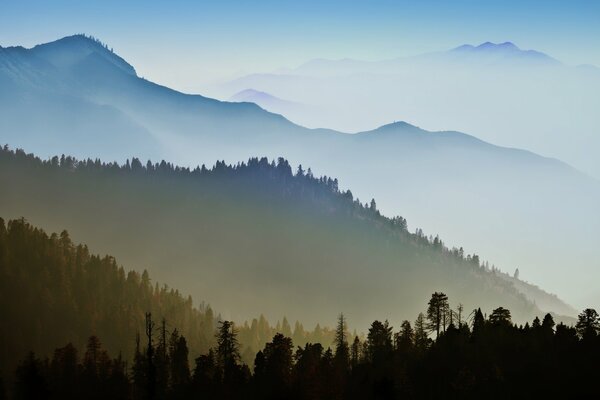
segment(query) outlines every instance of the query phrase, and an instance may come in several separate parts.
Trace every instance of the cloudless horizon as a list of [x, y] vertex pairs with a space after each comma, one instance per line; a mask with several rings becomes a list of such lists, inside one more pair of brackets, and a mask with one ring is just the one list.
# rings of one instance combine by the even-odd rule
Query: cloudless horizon
[[534, 49], [548, 54], [569, 65], [589, 64], [600, 65], [600, 50], [597, 42], [600, 32], [597, 17], [600, 13], [600, 3], [580, 0], [565, 3], [559, 1], [491, 2], [459, 1], [455, 2], [433, 1], [382, 1], [348, 5], [341, 1], [274, 2], [270, 0], [250, 3], [241, 1], [197, 2], [179, 0], [166, 3], [132, 1], [124, 3], [112, 0], [83, 2], [59, 0], [54, 2], [34, 1], [4, 3], [0, 19], [0, 46], [22, 46], [29, 47], [78, 33], [93, 35], [106, 43], [135, 66], [139, 75], [159, 83], [187, 92], [200, 92], [208, 85], [253, 72], [272, 71], [282, 67], [294, 67], [313, 58], [379, 60], [449, 49], [466, 43], [474, 45], [489, 41], [497, 43], [509, 41], [524, 49]]

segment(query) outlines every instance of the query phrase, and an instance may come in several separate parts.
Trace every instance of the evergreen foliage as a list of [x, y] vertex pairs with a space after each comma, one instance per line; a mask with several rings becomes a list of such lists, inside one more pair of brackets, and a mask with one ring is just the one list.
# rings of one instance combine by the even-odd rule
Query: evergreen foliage
[[[427, 236], [419, 229], [409, 233], [406, 220], [400, 216], [389, 218], [380, 213], [374, 201], [367, 205], [348, 190], [341, 189], [337, 180], [329, 177], [317, 177], [308, 169], [299, 168], [295, 175], [287, 160], [281, 158], [275, 161], [257, 157], [232, 166], [220, 161], [212, 167], [179, 167], [167, 162], [152, 163], [133, 158], [123, 165], [92, 160], [78, 160], [68, 156], [54, 157], [46, 161], [6, 147], [0, 150], [0, 185], [12, 188], [0, 200], [3, 216], [13, 218], [24, 216], [38, 225], [55, 230], [66, 228], [97, 251], [113, 254], [128, 267], [149, 270], [154, 278], [207, 301], [219, 308], [236, 309], [239, 315], [249, 319], [259, 310], [270, 317], [287, 315], [311, 324], [326, 320], [341, 309], [352, 310], [357, 325], [368, 326], [373, 317], [368, 313], [375, 307], [386, 316], [398, 313], [413, 315], [419, 313], [423, 295], [443, 286], [446, 295], [457, 298], [470, 310], [478, 304], [488, 310], [500, 303], [510, 309], [515, 321], [524, 321], [541, 314], [532, 301], [541, 291], [531, 290], [527, 297], [523, 294], [530, 286], [482, 262], [479, 256], [465, 253], [462, 248], [448, 248], [438, 236]], [[257, 339], [248, 338], [261, 347], [272, 338], [274, 332]], [[253, 361], [242, 338], [241, 356], [247, 362]], [[280, 328], [287, 335], [296, 328], [282, 322]], [[380, 295], [374, 298], [367, 295], [371, 288], [381, 288]], [[226, 287], [220, 284], [225, 280], [232, 283]], [[244, 336], [240, 323], [240, 339]]]
[[[187, 340], [174, 330], [165, 355], [160, 355], [163, 343], [154, 341], [148, 336], [146, 356], [139, 352], [130, 370], [121, 357], [111, 358], [96, 336], [89, 337], [82, 359], [72, 344], [56, 349], [52, 358], [38, 358], [32, 352], [21, 362], [15, 372], [14, 398], [19, 399], [130, 399], [135, 400], [158, 399], [384, 399], [483, 398], [490, 399], [523, 398], [597, 398], [597, 387], [580, 382], [593, 382], [600, 378], [600, 372], [595, 366], [600, 350], [600, 338], [596, 335], [579, 335], [577, 329], [559, 323], [556, 328], [548, 315], [544, 318], [545, 324], [520, 326], [510, 323], [510, 310], [499, 307], [486, 319], [477, 311], [471, 324], [450, 325], [434, 340], [428, 340], [427, 345], [417, 345], [418, 336], [424, 332], [424, 315], [420, 314], [413, 330], [407, 320], [397, 333], [387, 322], [373, 321], [365, 344], [366, 354], [357, 355], [361, 343], [357, 336], [353, 341], [350, 364], [342, 367], [330, 348], [325, 350], [320, 343], [299, 345], [294, 352], [292, 338], [278, 333], [256, 354], [252, 372], [245, 364], [240, 363], [237, 333], [230, 321], [223, 321], [216, 331], [217, 345], [196, 359], [193, 371], [189, 370]], [[150, 370], [163, 358], [170, 359], [168, 377], [165, 381]], [[579, 316], [578, 327], [589, 326], [593, 309], [587, 309]], [[398, 339], [392, 347], [392, 336]]]

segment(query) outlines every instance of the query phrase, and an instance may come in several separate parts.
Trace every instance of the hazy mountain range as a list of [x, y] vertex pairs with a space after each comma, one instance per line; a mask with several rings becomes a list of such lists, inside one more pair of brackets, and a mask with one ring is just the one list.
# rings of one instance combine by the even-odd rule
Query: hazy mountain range
[[291, 166], [283, 159], [272, 163], [265, 159], [253, 159], [234, 168], [221, 163], [211, 169], [201, 168], [190, 170], [164, 163], [143, 165], [136, 159], [121, 167], [96, 161], [80, 163], [70, 158], [58, 157], [46, 163], [25, 154], [0, 150], [0, 185], [12, 188], [0, 201], [3, 216], [28, 215], [29, 220], [51, 228], [68, 226], [73, 237], [85, 240], [94, 251], [111, 254], [125, 264], [147, 268], [154, 278], [210, 304], [227, 318], [242, 322], [262, 313], [272, 320], [286, 316], [312, 327], [317, 323], [325, 324], [342, 309], [359, 331], [366, 329], [373, 318], [387, 318], [395, 325], [422, 312], [430, 294], [441, 288], [451, 297], [453, 307], [463, 304], [466, 315], [478, 306], [489, 311], [501, 304], [510, 307], [514, 319], [523, 323], [549, 311], [562, 315], [574, 315], [575, 311], [559, 299], [531, 285], [503, 274], [461, 249], [448, 249], [439, 238], [427, 238], [421, 233], [408, 233], [404, 218], [389, 219], [381, 215], [375, 203], [365, 205], [356, 201], [350, 192], [340, 191], [336, 180], [316, 178], [306, 171], [293, 174]]
[[252, 89], [247, 89], [239, 92], [230, 97], [227, 101], [234, 102], [244, 102], [253, 103], [268, 111], [283, 115], [294, 115], [300, 119], [300, 115], [308, 116], [320, 112], [317, 108], [308, 106], [304, 104], [279, 98], [268, 93], [259, 91]]
[[600, 69], [590, 66], [568, 66], [542, 52], [521, 49], [511, 42], [496, 44], [487, 42], [477, 46], [465, 45], [449, 50], [408, 57], [378, 61], [314, 59], [293, 69], [280, 69], [273, 72], [251, 74], [207, 89], [208, 93], [218, 98], [226, 98], [233, 93], [250, 88], [284, 98], [290, 98], [313, 107], [311, 113], [288, 110], [284, 115], [299, 124], [310, 127], [324, 127], [351, 132], [369, 129], [396, 120], [405, 120], [431, 130], [455, 129], [476, 134], [479, 138], [503, 145], [522, 148], [563, 160], [593, 176], [600, 177], [600, 162], [594, 150], [600, 147], [600, 112]]
[[[250, 103], [228, 103], [197, 95], [184, 94], [137, 77], [133, 67], [99, 42], [83, 36], [74, 36], [29, 49], [16, 47], [0, 49], [0, 141], [46, 157], [64, 153], [83, 158], [124, 159], [129, 156], [170, 160], [185, 165], [212, 164], [219, 158], [235, 163], [256, 156], [287, 157], [293, 165], [302, 164], [315, 172], [339, 178], [341, 187], [348, 188], [364, 202], [374, 197], [385, 215], [403, 214], [410, 222], [412, 231], [417, 226], [432, 234], [439, 233], [451, 245], [464, 245], [467, 252], [476, 252], [507, 271], [519, 266], [523, 278], [533, 281], [577, 304], [600, 300], [600, 294], [594, 282], [598, 275], [599, 262], [594, 250], [600, 219], [597, 206], [600, 197], [598, 183], [563, 163], [525, 151], [496, 146], [459, 132], [429, 132], [403, 122], [389, 124], [374, 130], [352, 135], [325, 129], [308, 129]], [[412, 98], [410, 106], [399, 98], [387, 107], [406, 112], [422, 107], [422, 113], [437, 115], [436, 107], [429, 108]], [[357, 115], [373, 115], [372, 109], [357, 107], [344, 110], [350, 124]], [[287, 96], [259, 85], [246, 85], [288, 99], [305, 104], [303, 96]], [[311, 94], [311, 85], [326, 82], [314, 77], [303, 77], [307, 93]], [[507, 118], [504, 125], [519, 130], [518, 118]], [[360, 93], [370, 93], [360, 80], [351, 77]], [[487, 117], [472, 109], [467, 109], [474, 119]], [[544, 61], [548, 71], [563, 67]], [[457, 105], [448, 99], [437, 99], [449, 107]], [[431, 93], [424, 91], [422, 97], [431, 99]], [[339, 87], [324, 86], [334, 93]], [[343, 89], [336, 97], [348, 95]]]

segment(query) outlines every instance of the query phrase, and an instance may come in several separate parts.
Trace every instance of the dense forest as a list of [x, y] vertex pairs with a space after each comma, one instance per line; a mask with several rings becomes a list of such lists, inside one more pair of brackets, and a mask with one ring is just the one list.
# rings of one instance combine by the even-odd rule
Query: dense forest
[[446, 295], [437, 291], [431, 297], [424, 314], [420, 313], [414, 323], [404, 320], [397, 331], [386, 321], [373, 321], [365, 339], [348, 336], [345, 316], [339, 315], [333, 349], [316, 342], [294, 347], [293, 339], [279, 332], [257, 353], [251, 368], [240, 361], [238, 334], [231, 321], [221, 321], [215, 333], [216, 343], [209, 351], [190, 361], [187, 339], [175, 330], [168, 332], [164, 325], [155, 324], [150, 313], [145, 314], [144, 341], [137, 337], [134, 360], [130, 368], [120, 355], [114, 359], [103, 349], [100, 339], [96, 335], [89, 337], [82, 358], [71, 343], [56, 349], [50, 358], [39, 358], [32, 352], [16, 367], [14, 384], [9, 392], [17, 399], [193, 399], [396, 399], [471, 398], [475, 399], [538, 398], [595, 398], [600, 371], [596, 366], [600, 350], [600, 318], [594, 309], [586, 309], [580, 314], [576, 326], [557, 325], [550, 314], [521, 326], [512, 323], [510, 311], [499, 306], [487, 317], [478, 309], [467, 319], [453, 318]]
[[[600, 354], [600, 318], [594, 309], [584, 309], [573, 326], [555, 322], [556, 315], [542, 312], [515, 287], [535, 292], [542, 291], [486, 265], [478, 256], [447, 248], [438, 237], [427, 237], [419, 230], [411, 234], [403, 217], [388, 218], [380, 214], [374, 200], [364, 205], [330, 178], [317, 178], [300, 167], [294, 174], [286, 160], [253, 159], [235, 166], [218, 163], [214, 168], [189, 170], [164, 163], [143, 165], [136, 159], [124, 165], [60, 158], [43, 161], [25, 153], [4, 148], [0, 154], [0, 177], [31, 175], [41, 187], [7, 186], [8, 205], [20, 198], [30, 207], [36, 201], [23, 195], [40, 195], [34, 214], [44, 215], [59, 202], [58, 217], [68, 215], [90, 221], [87, 211], [98, 211], [94, 218], [101, 232], [126, 241], [131, 232], [104, 208], [93, 208], [104, 201], [119, 200], [127, 212], [135, 191], [185, 208], [173, 210], [172, 216], [200, 213], [202, 221], [211, 222], [205, 208], [212, 206], [227, 228], [239, 227], [239, 217], [256, 228], [257, 217], [290, 222], [294, 228], [301, 227], [300, 219], [308, 219], [312, 228], [327, 229], [333, 222], [343, 226], [327, 232], [328, 236], [352, 228], [359, 247], [373, 235], [384, 243], [370, 256], [384, 265], [385, 257], [398, 256], [403, 279], [394, 282], [407, 293], [423, 291], [425, 278], [430, 278], [438, 289], [416, 295], [423, 300], [412, 315], [398, 302], [373, 311], [384, 316], [367, 325], [364, 334], [350, 331], [345, 315], [340, 315], [334, 329], [317, 326], [309, 332], [299, 321], [292, 325], [285, 317], [273, 327], [264, 315], [239, 324], [221, 316], [205, 303], [195, 306], [191, 297], [151, 279], [148, 271], [125, 270], [114, 257], [94, 255], [85, 244], [75, 244], [66, 230], [50, 235], [21, 218], [0, 221], [0, 355], [0, 399], [186, 399], [190, 398], [229, 399], [255, 398], [268, 399], [487, 398], [581, 397], [595, 395], [595, 386], [586, 383], [600, 379], [593, 364]], [[159, 201], [143, 204], [146, 219], [158, 218], [168, 228], [157, 235], [176, 247], [164, 215], [153, 208]], [[467, 304], [460, 295], [450, 295], [443, 283], [456, 292], [461, 278], [471, 285]], [[244, 243], [229, 230], [227, 237], [231, 252], [257, 242]], [[343, 283], [358, 270], [340, 268], [338, 280]], [[194, 239], [198, 252], [208, 250], [210, 245]], [[142, 219], [127, 219], [147, 229], [153, 227]], [[484, 307], [471, 307], [474, 296], [480, 296]], [[512, 305], [520, 307], [518, 320], [508, 309]], [[310, 230], [319, 240], [330, 240], [320, 231]], [[407, 289], [411, 282], [420, 284], [411, 291]], [[549, 303], [561, 301], [545, 294]], [[176, 219], [171, 227], [178, 227], [183, 219]], [[196, 263], [205, 274], [210, 269]], [[85, 207], [75, 207], [80, 202], [90, 203]], [[248, 274], [236, 277], [243, 283]], [[362, 309], [380, 304], [369, 302]], [[189, 207], [199, 201], [202, 208]], [[112, 222], [111, 231], [102, 230]], [[302, 279], [297, 270], [293, 278]], [[258, 217], [248, 212], [259, 211]]]
[[[113, 257], [92, 255], [86, 246], [74, 244], [66, 231], [48, 236], [43, 230], [35, 228], [22, 219], [5, 222], [0, 217], [0, 315], [4, 316], [0, 328], [0, 374], [13, 368], [26, 351], [34, 351], [39, 354], [50, 354], [57, 343], [70, 341], [76, 349], [83, 349], [90, 331], [102, 338], [105, 348], [113, 353], [122, 352], [122, 360], [132, 360], [136, 334], [144, 330], [144, 312], [153, 312], [162, 324], [162, 318], [168, 318], [168, 329], [176, 328], [187, 337], [191, 355], [197, 355], [208, 350], [215, 342], [213, 332], [220, 318], [210, 307], [202, 304], [198, 307], [193, 306], [191, 297], [185, 297], [176, 290], [152, 281], [148, 272], [125, 271]], [[262, 315], [249, 322], [245, 322], [238, 327], [242, 360], [251, 364], [256, 352], [278, 331], [294, 338], [295, 343], [318, 342], [328, 345], [333, 342], [333, 330], [320, 326], [308, 331], [298, 321], [292, 327], [285, 317], [273, 327]]]
[[[552, 311], [562, 315], [576, 315], [575, 311], [555, 297], [507, 275], [461, 248], [448, 248], [439, 237], [426, 236], [419, 228], [410, 233], [405, 218], [381, 216], [374, 199], [365, 204], [341, 187], [336, 179], [316, 176], [299, 166], [294, 171], [286, 160], [271, 161], [259, 157], [233, 166], [220, 162], [211, 168], [200, 166], [196, 168], [178, 167], [166, 162], [144, 163], [135, 158], [123, 165], [92, 160], [79, 160], [66, 156], [43, 160], [19, 150], [5, 148], [0, 151], [0, 184], [8, 189], [0, 198], [0, 208], [6, 218], [26, 217], [35, 225], [50, 231], [66, 230], [80, 242], [87, 243], [95, 252], [113, 255], [130, 268], [149, 271], [153, 278], [209, 303], [229, 320], [251, 320], [260, 311], [271, 321], [284, 315], [310, 326], [329, 320], [341, 310], [352, 310], [352, 325], [364, 331], [373, 319], [389, 316], [394, 324], [400, 323], [399, 316], [417, 314], [428, 293], [444, 288], [445, 292], [468, 310], [478, 306], [490, 311], [500, 303], [511, 309], [515, 321], [527, 321], [544, 311]], [[269, 338], [262, 337], [259, 346]]]
[[209, 306], [194, 308], [190, 298], [151, 281], [147, 272], [124, 271], [112, 257], [91, 255], [86, 246], [73, 244], [66, 231], [50, 235], [22, 220], [0, 221], [0, 312], [4, 319], [0, 327], [0, 398], [31, 399], [175, 399], [200, 398], [229, 399], [241, 398], [283, 399], [386, 398], [520, 398], [555, 397], [562, 392], [572, 397], [595, 394], [596, 388], [586, 383], [600, 379], [595, 364], [600, 354], [600, 320], [595, 310], [583, 310], [574, 327], [556, 323], [550, 313], [523, 325], [514, 324], [509, 310], [498, 306], [487, 316], [479, 309], [470, 311], [459, 304], [452, 305], [447, 295], [435, 291], [412, 323], [406, 319], [396, 329], [387, 321], [373, 321], [365, 335], [350, 334], [346, 318], [340, 314], [335, 328], [306, 332], [298, 322], [293, 329], [285, 319], [274, 328], [262, 317], [238, 326], [213, 314]]

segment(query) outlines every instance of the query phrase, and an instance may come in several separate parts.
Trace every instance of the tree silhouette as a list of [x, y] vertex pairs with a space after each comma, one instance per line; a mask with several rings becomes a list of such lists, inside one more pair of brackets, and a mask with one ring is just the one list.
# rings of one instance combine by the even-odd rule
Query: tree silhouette
[[492, 325], [501, 326], [510, 326], [511, 322], [511, 314], [509, 310], [502, 307], [497, 307], [499, 308], [494, 309], [490, 315], [489, 320]]
[[[600, 371], [595, 367], [600, 353], [600, 341], [596, 340], [599, 321], [594, 309], [586, 309], [580, 315], [577, 329], [559, 322], [554, 332], [554, 318], [548, 313], [537, 328], [519, 327], [511, 323], [509, 310], [498, 306], [486, 321], [480, 309], [474, 312], [473, 331], [465, 324], [456, 327], [451, 323], [434, 343], [427, 337], [424, 314], [420, 313], [413, 327], [404, 320], [392, 346], [392, 329], [388, 322], [374, 321], [369, 329], [363, 358], [359, 360], [360, 339], [356, 335], [351, 347], [351, 368], [340, 374], [333, 351], [317, 343], [298, 346], [294, 353], [291, 338], [277, 332], [255, 356], [253, 377], [235, 355], [235, 330], [230, 320], [220, 324], [217, 331], [217, 347], [196, 358], [193, 376], [189, 374], [187, 340], [174, 329], [168, 342], [171, 383], [164, 389], [158, 388], [154, 395], [169, 400], [196, 398], [221, 399], [320, 399], [439, 398], [538, 398], [596, 398], [597, 388], [593, 385], [582, 385], [580, 381], [593, 382], [600, 378]], [[16, 369], [14, 399], [148, 399], [147, 352], [141, 352], [138, 337], [135, 363], [129, 376], [121, 356], [111, 359], [96, 335], [88, 339], [84, 356], [79, 364], [76, 348], [71, 344], [56, 349], [51, 360], [40, 360], [31, 353]], [[218, 358], [231, 360], [229, 370], [225, 372]], [[162, 344], [160, 338], [153, 354], [156, 360]], [[144, 381], [143, 392], [137, 389], [139, 381]], [[152, 325], [151, 315], [147, 315], [148, 325]], [[553, 385], [547, 385], [548, 379], [552, 379]], [[222, 355], [218, 356], [220, 342]]]
[[255, 365], [262, 372], [263, 385], [262, 390], [268, 389], [264, 394], [269, 398], [286, 398], [288, 389], [291, 383], [293, 359], [292, 350], [292, 342], [290, 338], [285, 336], [281, 333], [277, 333], [270, 342], [266, 344], [261, 356], [256, 358]]
[[425, 350], [429, 345], [429, 339], [426, 328], [426, 322], [423, 313], [419, 313], [415, 322], [415, 326], [414, 337], [415, 347], [420, 350]]
[[146, 313], [145, 323], [145, 333], [147, 338], [146, 355], [146, 394], [148, 399], [151, 400], [155, 399], [156, 395], [156, 372], [154, 362], [154, 348], [153, 339], [155, 324], [152, 318], [151, 313]]
[[16, 369], [15, 395], [18, 400], [48, 399], [49, 395], [48, 383], [43, 375], [43, 367], [40, 361], [36, 358], [34, 354], [30, 353], [23, 363]]
[[190, 372], [188, 358], [189, 351], [185, 337], [179, 335], [179, 334], [176, 328], [171, 335], [169, 342], [169, 351], [170, 369], [171, 385], [176, 388], [186, 385], [190, 379]]
[[361, 349], [361, 344], [360, 340], [358, 336], [355, 336], [350, 350], [350, 361], [352, 368], [355, 368], [358, 364], [360, 360], [361, 354], [360, 355]]
[[580, 312], [576, 325], [576, 329], [579, 336], [585, 339], [590, 339], [597, 336], [600, 329], [600, 321], [598, 313], [594, 309], [588, 308]]
[[480, 335], [482, 332], [485, 326], [485, 319], [483, 314], [480, 308], [479, 308], [475, 310], [474, 310], [472, 326], [473, 335], [476, 337]]
[[436, 338], [439, 338], [440, 330], [442, 327], [445, 331], [446, 324], [445, 322], [449, 309], [448, 296], [441, 292], [436, 292], [432, 294], [432, 295], [428, 305], [427, 313], [428, 325], [427, 325], [429, 330], [436, 333]]
[[349, 358], [350, 354], [349, 347], [346, 335], [347, 325], [346, 320], [343, 314], [340, 314], [338, 318], [336, 329], [334, 342], [335, 346], [335, 356], [336, 362], [341, 368], [346, 369], [349, 364]]
[[390, 352], [393, 348], [392, 337], [392, 329], [387, 320], [383, 323], [377, 320], [372, 323], [367, 336], [368, 352], [370, 359], [374, 362], [384, 359]]
[[415, 333], [409, 321], [406, 320], [402, 322], [400, 331], [396, 337], [396, 348], [404, 353], [408, 352], [413, 348], [415, 340]]
[[547, 333], [552, 333], [555, 325], [554, 319], [550, 313], [547, 313], [544, 318], [541, 326], [543, 331]]

